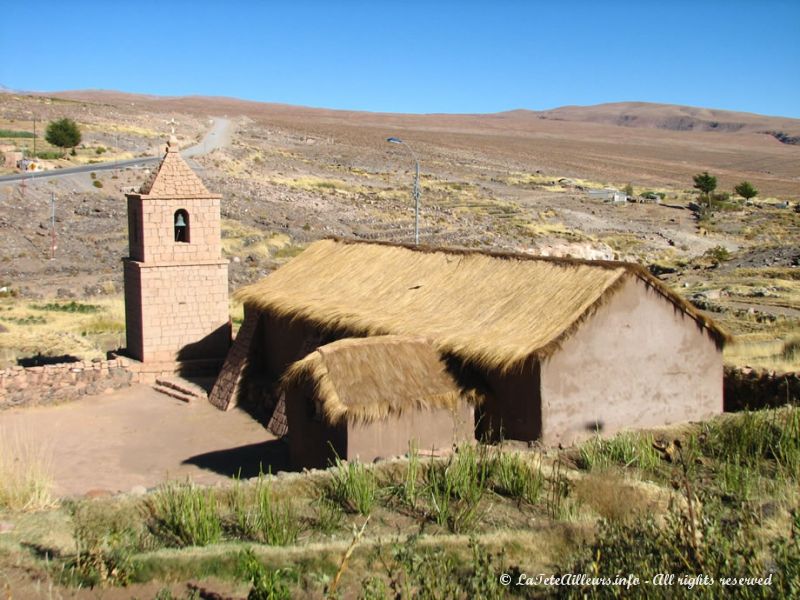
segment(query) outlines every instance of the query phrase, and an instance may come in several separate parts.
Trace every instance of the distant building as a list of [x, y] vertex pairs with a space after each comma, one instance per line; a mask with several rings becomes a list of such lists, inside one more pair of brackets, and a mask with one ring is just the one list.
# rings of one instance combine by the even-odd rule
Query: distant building
[[625, 202], [629, 199], [625, 193], [613, 188], [605, 188], [607, 189], [595, 190], [590, 190], [588, 193], [590, 198], [607, 202], [618, 203]]

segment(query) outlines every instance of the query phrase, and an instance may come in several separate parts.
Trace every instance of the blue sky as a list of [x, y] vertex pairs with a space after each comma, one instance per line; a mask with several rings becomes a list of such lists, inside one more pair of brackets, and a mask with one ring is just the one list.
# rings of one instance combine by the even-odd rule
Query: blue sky
[[482, 2], [428, 2], [334, 1], [239, 2], [122, 0], [100, 2], [39, 0], [34, 3], [6, 2], [2, 10], [0, 84], [14, 89], [43, 91], [95, 88], [164, 95], [218, 95], [310, 106], [392, 112], [484, 113], [520, 108], [539, 109], [620, 101], [661, 102], [800, 117], [800, 1], [640, 1]]

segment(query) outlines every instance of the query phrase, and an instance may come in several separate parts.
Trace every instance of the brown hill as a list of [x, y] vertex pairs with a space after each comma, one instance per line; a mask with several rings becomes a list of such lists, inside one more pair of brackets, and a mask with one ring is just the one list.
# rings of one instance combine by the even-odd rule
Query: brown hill
[[702, 108], [630, 102], [583, 107], [571, 106], [541, 112], [521, 110], [490, 114], [397, 114], [335, 110], [255, 102], [223, 97], [159, 97], [98, 90], [57, 92], [49, 95], [83, 102], [136, 105], [136, 109], [209, 115], [247, 116], [263, 124], [307, 135], [322, 136], [365, 153], [385, 151], [384, 138], [395, 134], [413, 143], [419, 152], [445, 160], [459, 160], [523, 172], [537, 170], [570, 177], [583, 177], [619, 185], [629, 182], [640, 185], [691, 188], [691, 175], [705, 169], [717, 175], [723, 190], [746, 178], [768, 195], [797, 198], [800, 168], [800, 120]]

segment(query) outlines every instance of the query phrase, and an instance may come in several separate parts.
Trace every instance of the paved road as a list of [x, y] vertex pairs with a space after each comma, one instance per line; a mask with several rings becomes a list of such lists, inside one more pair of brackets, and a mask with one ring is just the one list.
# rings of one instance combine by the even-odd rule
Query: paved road
[[[0, 177], [0, 182], [12, 182], [35, 179], [58, 177], [94, 171], [114, 170], [132, 166], [142, 166], [160, 161], [162, 156], [147, 157], [104, 163], [98, 163], [76, 167], [72, 167], [24, 174], [15, 174]], [[202, 155], [227, 145], [231, 138], [231, 122], [227, 118], [214, 118], [213, 126], [200, 143], [180, 151], [183, 157], [188, 158]]]

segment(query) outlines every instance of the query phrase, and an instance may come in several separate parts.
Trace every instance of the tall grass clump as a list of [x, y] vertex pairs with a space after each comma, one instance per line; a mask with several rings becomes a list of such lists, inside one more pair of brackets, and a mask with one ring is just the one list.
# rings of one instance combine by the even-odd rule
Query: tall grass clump
[[405, 475], [400, 487], [400, 493], [403, 503], [413, 510], [416, 509], [421, 491], [420, 474], [421, 476], [421, 464], [418, 449], [412, 444], [409, 449], [408, 458]]
[[740, 465], [753, 469], [763, 466], [765, 461], [773, 464], [774, 474], [779, 478], [795, 480], [800, 479], [800, 407], [788, 407], [783, 409], [758, 411], [754, 412], [749, 411], [715, 420], [705, 424], [699, 437], [703, 453], [722, 462], [730, 462], [734, 460]]
[[149, 497], [144, 506], [150, 531], [165, 544], [181, 547], [190, 546], [202, 546], [218, 542], [222, 536], [222, 523], [216, 498], [212, 489], [198, 487], [191, 483], [167, 482], [157, 492]]
[[277, 546], [289, 545], [295, 542], [301, 529], [299, 517], [293, 505], [289, 500], [276, 498], [273, 493], [272, 484], [260, 474], [250, 496], [239, 481], [235, 482], [229, 496], [232, 513], [235, 536]]
[[548, 487], [545, 499], [545, 506], [547, 513], [551, 519], [558, 520], [569, 520], [575, 517], [578, 511], [579, 505], [572, 493], [572, 486], [568, 479], [563, 471], [563, 466], [560, 460], [555, 463], [551, 476], [548, 480]]
[[325, 492], [327, 497], [336, 502], [347, 512], [358, 513], [366, 516], [371, 513], [376, 501], [378, 484], [375, 474], [361, 463], [356, 461], [344, 463], [338, 456], [335, 462], [335, 467], [331, 472], [331, 478], [327, 485]]
[[505, 453], [501, 452], [497, 458], [494, 470], [494, 488], [496, 492], [514, 499], [520, 502], [526, 502], [534, 505], [539, 499], [543, 490], [545, 479], [540, 468], [532, 468], [519, 454]]
[[480, 444], [478, 446], [463, 445], [444, 462], [431, 460], [425, 472], [425, 483], [430, 502], [432, 516], [437, 523], [455, 533], [469, 530], [479, 518], [480, 503], [491, 484], [494, 467], [494, 461], [489, 458], [487, 446]]
[[55, 504], [52, 492], [54, 486], [53, 471], [53, 450], [49, 445], [35, 440], [23, 432], [0, 426], [0, 508], [12, 510], [42, 510]]
[[653, 437], [648, 434], [639, 434], [631, 432], [624, 432], [608, 439], [604, 439], [597, 436], [584, 443], [580, 448], [579, 467], [588, 470], [606, 470], [613, 466], [620, 466], [624, 468], [634, 467], [645, 471], [656, 469], [660, 463], [660, 457], [653, 447]]

